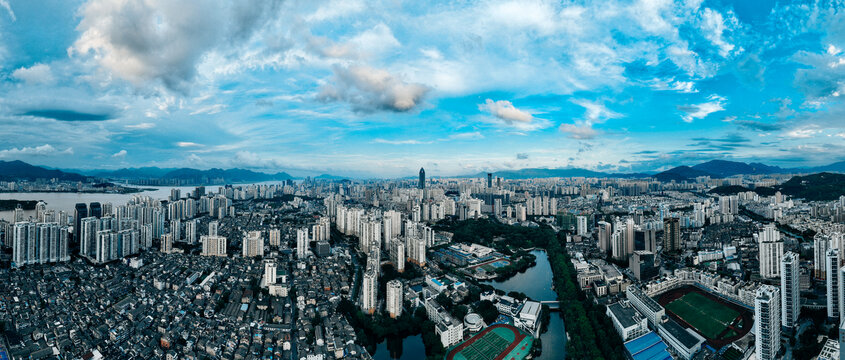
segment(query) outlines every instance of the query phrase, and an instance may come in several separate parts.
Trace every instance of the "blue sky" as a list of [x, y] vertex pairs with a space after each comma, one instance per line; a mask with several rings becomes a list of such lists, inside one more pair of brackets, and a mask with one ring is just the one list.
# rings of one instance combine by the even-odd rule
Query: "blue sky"
[[150, 0], [30, 1], [0, 0], [0, 160], [18, 159], [46, 166], [82, 169], [149, 166], [172, 167], [236, 167], [301, 174], [392, 177], [413, 175], [421, 165], [434, 176], [531, 167], [576, 167], [612, 171], [658, 170], [717, 158], [761, 162], [788, 167], [825, 164], [845, 159], [845, 4], [839, 2], [707, 1], [602, 1], [598, 2], [464, 1], [438, 3], [426, 1], [189, 1]]

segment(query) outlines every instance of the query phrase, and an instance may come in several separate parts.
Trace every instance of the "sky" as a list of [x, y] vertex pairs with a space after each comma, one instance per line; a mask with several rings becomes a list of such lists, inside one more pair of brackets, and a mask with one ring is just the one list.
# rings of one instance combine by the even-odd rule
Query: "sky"
[[845, 2], [753, 1], [464, 1], [332, 0], [328, 1], [216, 0], [0, 0], [0, 160], [17, 160], [64, 169], [112, 169], [144, 166], [210, 168], [245, 168], [264, 172], [285, 171], [295, 175], [322, 174], [365, 177], [411, 177], [423, 166], [429, 176], [447, 176], [508, 169], [576, 167], [604, 171], [654, 171], [716, 159], [759, 162], [787, 167], [816, 166], [845, 159]]

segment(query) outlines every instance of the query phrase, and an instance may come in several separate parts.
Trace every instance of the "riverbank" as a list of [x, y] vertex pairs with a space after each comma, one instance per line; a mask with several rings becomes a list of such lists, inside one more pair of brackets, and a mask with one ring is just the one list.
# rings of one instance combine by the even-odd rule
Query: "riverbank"
[[39, 202], [36, 200], [20, 200], [11, 199], [7, 200], [0, 200], [0, 211], [10, 211], [16, 209], [19, 204], [23, 208], [21, 209], [29, 211], [34, 210], [36, 205]]

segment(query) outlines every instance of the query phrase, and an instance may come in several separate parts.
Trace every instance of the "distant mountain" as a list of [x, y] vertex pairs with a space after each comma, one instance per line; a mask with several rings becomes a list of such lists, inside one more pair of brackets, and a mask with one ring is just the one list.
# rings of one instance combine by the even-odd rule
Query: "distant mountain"
[[18, 160], [13, 161], [0, 161], [0, 180], [8, 181], [25, 180], [32, 181], [38, 179], [51, 179], [55, 178], [64, 181], [83, 181], [88, 177], [75, 173], [65, 172], [60, 170], [50, 169], [29, 164]]
[[673, 181], [679, 182], [695, 178], [701, 176], [709, 176], [713, 177], [714, 175], [708, 172], [707, 172], [687, 166], [679, 166], [654, 175], [653, 177], [659, 181], [666, 182]]
[[317, 180], [344, 180], [349, 178], [347, 177], [339, 176], [328, 174], [320, 174], [322, 175], [315, 176], [314, 179]]
[[201, 184], [203, 183], [220, 182], [227, 183], [272, 181], [293, 179], [292, 176], [285, 172], [280, 172], [271, 174], [244, 169], [235, 168], [231, 169], [224, 169], [214, 168], [206, 170], [201, 170], [189, 168], [170, 168], [145, 167], [141, 168], [127, 168], [111, 171], [97, 171], [96, 175], [106, 178], [122, 180], [159, 180], [164, 181], [177, 180], [183, 183]]
[[713, 160], [693, 166], [692, 169], [698, 170], [708, 174], [713, 177], [720, 178], [728, 177], [741, 174], [767, 174], [780, 173], [784, 172], [784, 169], [774, 166], [770, 166], [760, 163], [748, 163], [722, 160]]
[[[549, 178], [558, 177], [583, 177], [606, 178], [639, 178], [651, 176], [649, 174], [639, 173], [607, 173], [579, 168], [557, 168], [553, 169], [543, 168], [528, 168], [516, 170], [506, 170], [493, 172], [493, 176], [509, 179]], [[487, 172], [482, 172], [477, 174], [468, 177], [486, 177]]]
[[845, 173], [845, 161], [839, 161], [841, 162], [836, 162], [828, 165], [810, 168], [808, 172], [840, 172]]
[[119, 179], [139, 179], [160, 178], [177, 168], [140, 167], [142, 168], [125, 168], [112, 171], [102, 170], [96, 170], [92, 173], [98, 176]]

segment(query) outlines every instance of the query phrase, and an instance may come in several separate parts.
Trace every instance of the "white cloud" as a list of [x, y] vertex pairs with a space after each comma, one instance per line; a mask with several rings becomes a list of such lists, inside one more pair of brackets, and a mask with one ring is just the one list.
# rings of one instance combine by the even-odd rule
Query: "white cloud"
[[112, 158], [125, 158], [127, 154], [127, 150], [123, 149], [112, 155]]
[[17, 69], [12, 73], [12, 77], [20, 81], [23, 81], [29, 84], [45, 84], [45, 85], [54, 83], [54, 77], [49, 65], [41, 63], [38, 63], [28, 68], [24, 67]]
[[8, 1], [6, 0], [0, 0], [0, 7], [6, 10], [10, 17], [12, 21], [16, 21], [16, 17]]
[[[723, 35], [726, 30], [725, 20], [722, 15], [722, 14], [709, 8], [705, 8], [702, 17], [702, 27], [705, 32], [704, 35], [714, 45], [718, 48], [720, 56], [727, 57], [734, 50], [735, 46], [725, 40]], [[727, 21], [731, 21], [735, 26], [737, 20], [731, 16]]]
[[178, 142], [175, 144], [179, 147], [202, 147], [203, 145], [198, 143], [192, 142]]
[[357, 0], [334, 0], [326, 3], [321, 6], [313, 13], [304, 17], [308, 21], [313, 21], [317, 22], [335, 19], [341, 17], [359, 13], [365, 9], [365, 5], [363, 1]]
[[154, 128], [156, 125], [155, 123], [145, 122], [143, 123], [126, 125], [125, 127], [126, 129], [135, 130], [142, 130]]
[[473, 132], [468, 132], [453, 134], [448, 137], [448, 139], [453, 140], [472, 140], [483, 139], [484, 135], [480, 132], [479, 131], [475, 131]]
[[787, 137], [799, 139], [804, 139], [813, 137], [818, 134], [822, 133], [822, 130], [814, 126], [807, 126], [809, 127], [797, 128], [789, 131], [785, 134]]
[[58, 150], [50, 144], [44, 144], [44, 145], [32, 147], [10, 148], [11, 149], [0, 150], [0, 158], [12, 158], [20, 156], [41, 156], [64, 155], [72, 155], [74, 150], [70, 147], [62, 151]]
[[534, 118], [531, 114], [525, 111], [517, 109], [510, 101], [504, 100], [494, 101], [491, 99], [486, 99], [484, 103], [478, 105], [479, 110], [488, 112], [498, 118], [503, 120], [508, 123], [517, 122], [527, 123], [531, 122]]
[[406, 82], [385, 70], [356, 65], [347, 68], [335, 67], [334, 84], [323, 86], [317, 98], [326, 101], [344, 101], [350, 103], [356, 111], [370, 112], [377, 110], [386, 110], [400, 112], [408, 111], [418, 106], [425, 95], [429, 90], [426, 86], [419, 84]]
[[697, 93], [698, 91], [695, 87], [695, 83], [692, 81], [684, 81], [676, 80], [673, 78], [665, 79], [661, 79], [655, 78], [648, 82], [652, 89], [660, 91], [674, 91], [682, 93]]
[[559, 128], [560, 131], [568, 134], [569, 137], [576, 139], [592, 139], [596, 137], [598, 133], [595, 129], [588, 125], [583, 125], [579, 126], [574, 124], [562, 124]]
[[79, 55], [89, 57], [114, 74], [139, 86], [143, 86], [152, 81], [159, 82], [167, 88], [184, 93], [188, 93], [197, 72], [196, 67], [203, 57], [216, 49], [226, 52], [238, 53], [238, 45], [247, 43], [254, 32], [277, 14], [278, 1], [238, 1], [225, 6], [214, 0], [201, 0], [186, 2], [163, 0], [151, 0], [140, 2], [130, 2], [119, 0], [92, 0], [82, 6], [80, 13], [82, 18], [77, 28], [81, 35], [68, 50], [69, 56]]
[[573, 99], [572, 102], [585, 108], [585, 112], [583, 121], [588, 124], [602, 123], [609, 119], [618, 118], [622, 116], [622, 115], [611, 110], [602, 104], [584, 99]]
[[221, 112], [227, 108], [227, 104], [213, 104], [211, 105], [203, 106], [192, 112], [189, 114], [191, 115], [206, 114], [211, 115], [216, 114]]
[[431, 141], [423, 141], [411, 139], [405, 140], [390, 140], [379, 138], [377, 138], [372, 141], [372, 143], [386, 144], [395, 145], [412, 145], [427, 144], [431, 144]]
[[724, 110], [724, 105], [726, 101], [726, 98], [716, 95], [712, 95], [707, 98], [709, 101], [703, 103], [690, 105], [680, 106], [677, 108], [685, 113], [682, 117], [683, 121], [690, 123], [697, 119], [701, 119], [705, 118], [712, 113]]

